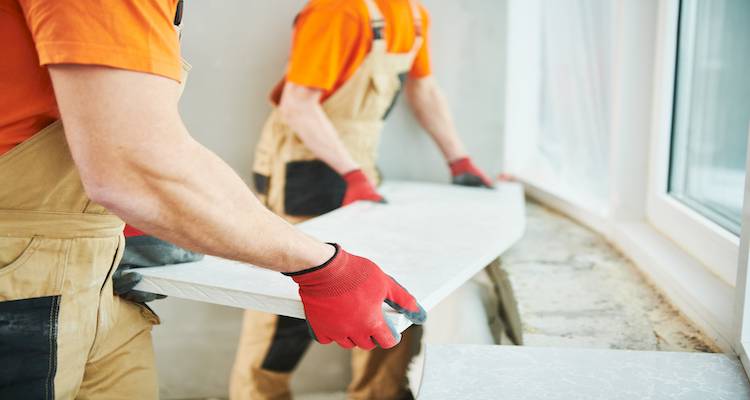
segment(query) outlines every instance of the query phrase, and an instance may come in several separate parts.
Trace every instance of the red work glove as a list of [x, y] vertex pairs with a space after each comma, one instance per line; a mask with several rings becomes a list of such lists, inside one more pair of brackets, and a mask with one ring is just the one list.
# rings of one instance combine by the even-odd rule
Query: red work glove
[[334, 244], [336, 252], [332, 258], [323, 265], [298, 272], [285, 274], [299, 284], [299, 293], [303, 303], [308, 326], [315, 340], [323, 344], [334, 341], [344, 348], [360, 347], [369, 351], [378, 345], [382, 348], [390, 348], [398, 344], [401, 335], [391, 324], [383, 314], [382, 306], [384, 302], [416, 324], [422, 324], [426, 318], [426, 313], [411, 294], [370, 260], [350, 254]]
[[346, 181], [347, 187], [342, 203], [342, 207], [359, 200], [364, 200], [385, 203], [384, 198], [379, 194], [377, 192], [375, 188], [361, 169], [357, 169], [343, 175], [343, 179]]
[[493, 187], [492, 181], [475, 165], [469, 157], [465, 157], [454, 161], [449, 164], [452, 177], [452, 183], [455, 184], [465, 186], [483, 186], [489, 188]]

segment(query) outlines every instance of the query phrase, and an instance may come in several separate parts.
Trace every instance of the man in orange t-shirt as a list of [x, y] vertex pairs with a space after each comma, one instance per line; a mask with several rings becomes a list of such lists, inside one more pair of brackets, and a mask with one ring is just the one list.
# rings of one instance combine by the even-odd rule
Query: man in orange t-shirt
[[[355, 331], [357, 337], [372, 337], [389, 348], [400, 341], [380, 312], [384, 300], [418, 324], [426, 317], [414, 298], [369, 260], [349, 254], [339, 246], [322, 243], [302, 233], [266, 209], [243, 182], [222, 160], [191, 138], [180, 117], [177, 105], [185, 75], [180, 61], [177, 31], [181, 8], [178, 0], [129, 0], [94, 2], [75, 0], [0, 0], [0, 41], [3, 45], [3, 59], [0, 65], [0, 291], [0, 399], [56, 398], [157, 399], [158, 389], [150, 331], [158, 319], [149, 308], [114, 295], [111, 276], [123, 252], [123, 220], [146, 233], [194, 251], [237, 260], [284, 273], [297, 282], [307, 318], [319, 335], [341, 342]], [[317, 293], [337, 293], [320, 298]]]
[[[429, 18], [425, 9], [410, 0], [311, 0], [296, 18], [291, 53], [285, 77], [271, 94], [275, 108], [266, 123], [256, 150], [254, 169], [256, 192], [269, 208], [291, 222], [299, 222], [359, 200], [386, 202], [376, 189], [379, 178], [376, 162], [378, 143], [384, 120], [402, 86], [417, 119], [439, 146], [449, 166], [455, 184], [491, 187], [493, 183], [470, 160], [458, 136], [445, 100], [432, 76], [428, 46]], [[230, 396], [234, 399], [272, 399], [289, 398], [289, 376], [311, 342], [306, 321], [247, 310], [230, 386]], [[421, 334], [419, 325], [404, 331], [402, 342], [393, 349], [378, 348], [379, 343], [369, 338], [352, 337], [338, 343], [344, 347], [374, 348], [369, 352], [357, 349], [352, 353], [352, 378], [348, 396], [353, 399], [402, 399], [411, 397], [405, 376], [410, 361], [418, 351]], [[331, 338], [313, 337], [326, 344]]]

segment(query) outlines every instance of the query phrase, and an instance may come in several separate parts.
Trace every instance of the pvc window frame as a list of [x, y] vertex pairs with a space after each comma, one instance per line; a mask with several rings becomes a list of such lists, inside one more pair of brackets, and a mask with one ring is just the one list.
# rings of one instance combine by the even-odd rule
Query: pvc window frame
[[[750, 376], [750, 360], [749, 356], [750, 348], [750, 292], [747, 291], [750, 286], [750, 276], [748, 272], [750, 260], [750, 173], [746, 174], [742, 214], [742, 219], [739, 254], [737, 265], [737, 283], [735, 291], [736, 329], [736, 339], [734, 349], [739, 356], [743, 366], [747, 375]], [[746, 170], [750, 172], [750, 142], [748, 142]], [[750, 138], [750, 126], [747, 131]]]
[[[676, 93], [676, 85], [678, 54], [678, 45], [679, 41], [691, 43], [692, 38], [679, 37], [680, 20], [689, 21], [694, 18], [694, 14], [680, 15], [680, 1], [662, 1], [660, 16], [661, 25], [659, 42], [661, 47], [657, 54], [661, 64], [655, 71], [655, 80], [656, 86], [654, 94], [653, 123], [651, 140], [649, 184], [647, 194], [646, 216], [651, 224], [673, 240], [685, 251], [705, 265], [709, 270], [731, 286], [736, 284], [739, 237], [684, 204], [668, 193], [675, 98], [679, 95], [689, 95], [689, 93]], [[691, 74], [689, 67], [678, 72], [682, 74]]]

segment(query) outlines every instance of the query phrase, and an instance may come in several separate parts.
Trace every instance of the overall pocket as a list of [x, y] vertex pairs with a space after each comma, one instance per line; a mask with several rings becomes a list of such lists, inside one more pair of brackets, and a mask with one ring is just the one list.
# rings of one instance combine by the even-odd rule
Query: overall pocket
[[7, 237], [0, 237], [0, 302], [5, 301], [42, 297], [61, 294], [65, 265], [65, 260], [69, 246], [66, 240], [45, 238], [38, 236], [25, 238]]
[[57, 331], [60, 299], [59, 295], [0, 302], [0, 399], [54, 399], [54, 379], [57, 367]]
[[[45, 261], [43, 257], [36, 257], [45, 253], [42, 238], [37, 236], [28, 238], [0, 237], [0, 398], [51, 399], [55, 396], [53, 384], [57, 366], [57, 333], [60, 298], [59, 265], [57, 256]], [[49, 272], [53, 276], [43, 276]]]
[[0, 239], [0, 275], [4, 274], [6, 270], [11, 270], [16, 268], [25, 262], [31, 254], [35, 251], [38, 240], [34, 237], [4, 237]]
[[322, 161], [318, 160], [307, 160], [305, 161], [290, 161], [286, 165], [284, 192], [284, 212], [289, 215], [296, 216], [317, 216], [333, 210], [341, 206], [346, 189], [346, 183], [335, 171]]

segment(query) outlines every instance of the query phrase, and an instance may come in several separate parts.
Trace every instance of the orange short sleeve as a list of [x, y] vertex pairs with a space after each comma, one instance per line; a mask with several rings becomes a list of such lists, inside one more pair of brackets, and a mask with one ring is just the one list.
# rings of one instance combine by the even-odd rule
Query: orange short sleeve
[[409, 73], [409, 77], [418, 79], [426, 77], [432, 74], [431, 66], [431, 62], [429, 50], [429, 29], [430, 25], [429, 14], [425, 8], [420, 6], [420, 11], [422, 15], [423, 27], [423, 35], [424, 41], [413, 62], [412, 67]]
[[299, 15], [296, 21], [290, 57], [286, 76], [286, 80], [295, 84], [330, 91], [342, 75], [344, 70], [351, 62], [350, 57], [353, 49], [357, 48], [362, 40], [361, 23], [357, 18], [332, 6], [326, 7], [316, 7], [312, 5], [304, 9]]
[[128, 0], [106, 1], [56, 0], [19, 0], [21, 5], [38, 54], [40, 65], [70, 63], [100, 65], [156, 74], [176, 80], [180, 80], [179, 42], [173, 24], [177, 0]]
[[[368, 8], [363, 1], [341, 0], [311, 0], [298, 16], [295, 25], [291, 53], [287, 69], [285, 81], [304, 86], [320, 89], [324, 92], [320, 100], [324, 100], [344, 84], [356, 71], [369, 52], [373, 40]], [[415, 38], [414, 22], [411, 16], [411, 4], [407, 1], [376, 0], [386, 22], [386, 37], [389, 52], [398, 53], [408, 52], [412, 49]], [[415, 58], [409, 76], [415, 78], [422, 78], [431, 74], [429, 47], [429, 16], [425, 8], [420, 6], [424, 41]], [[278, 102], [279, 91], [275, 90], [271, 95], [272, 101]]]

